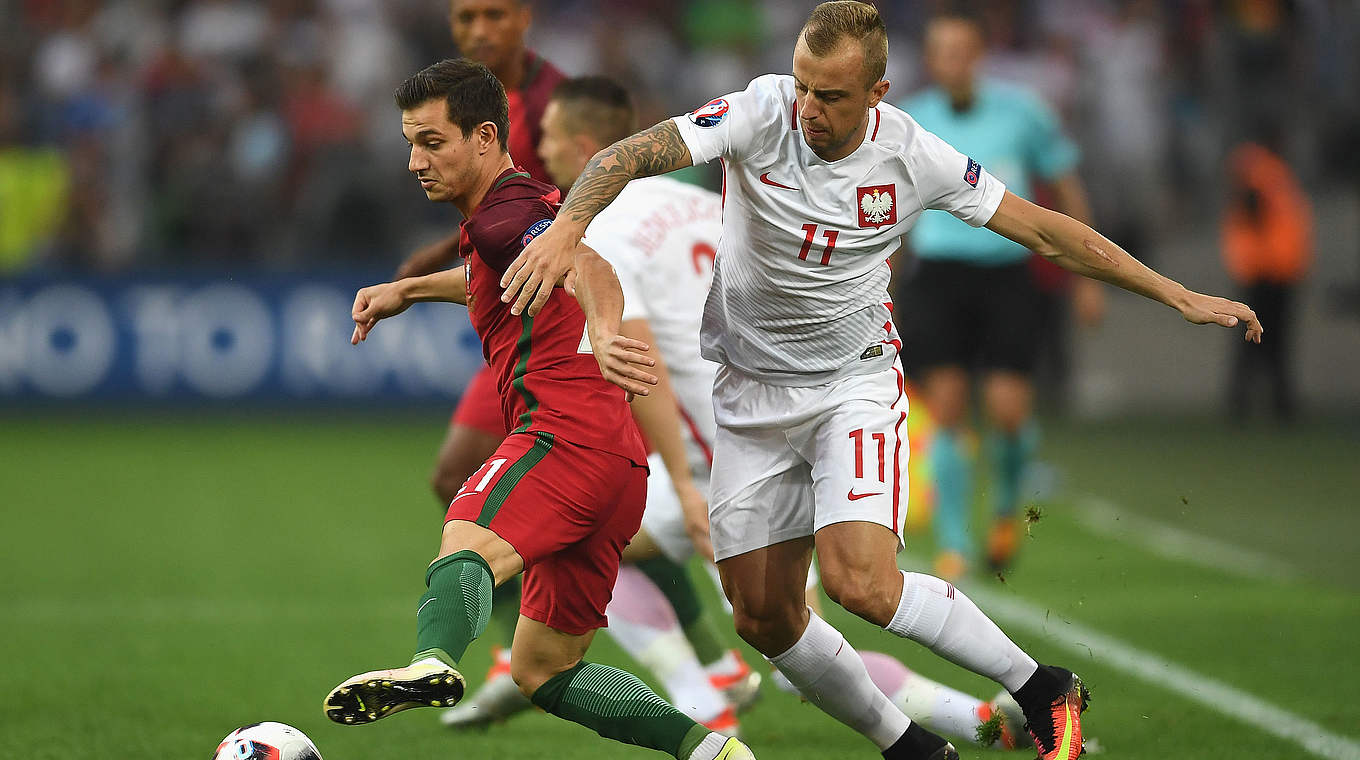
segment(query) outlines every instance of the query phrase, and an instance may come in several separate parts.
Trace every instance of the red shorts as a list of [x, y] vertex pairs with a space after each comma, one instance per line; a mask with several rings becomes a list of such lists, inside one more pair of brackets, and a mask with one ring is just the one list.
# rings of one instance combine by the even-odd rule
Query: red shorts
[[450, 425], [459, 425], [472, 428], [496, 437], [504, 437], [507, 433], [499, 394], [495, 378], [489, 366], [483, 364], [480, 370], [474, 375], [450, 418]]
[[647, 469], [633, 464], [622, 456], [568, 443], [545, 432], [509, 434], [491, 457], [467, 481], [449, 506], [445, 520], [468, 520], [488, 528], [510, 544], [523, 559], [525, 567], [521, 607], [523, 615], [564, 633], [579, 635], [606, 625], [605, 611], [617, 577], [621, 553], [639, 528], [646, 498]]

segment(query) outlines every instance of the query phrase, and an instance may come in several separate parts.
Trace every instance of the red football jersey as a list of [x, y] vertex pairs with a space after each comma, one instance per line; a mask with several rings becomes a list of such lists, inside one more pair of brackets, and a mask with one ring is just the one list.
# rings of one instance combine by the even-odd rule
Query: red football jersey
[[507, 92], [509, 115], [508, 149], [515, 164], [523, 168], [535, 179], [549, 184], [553, 183], [536, 150], [541, 137], [541, 119], [554, 88], [565, 79], [565, 75], [549, 62], [530, 51], [525, 52], [525, 74], [520, 88]]
[[461, 225], [460, 248], [467, 276], [468, 307], [472, 323], [482, 341], [484, 355], [496, 378], [506, 429], [512, 433], [541, 431], [551, 433], [566, 441], [620, 455], [639, 465], [646, 465], [646, 453], [623, 390], [603, 379], [585, 336], [586, 318], [575, 299], [558, 287], [537, 316], [513, 315], [501, 298], [500, 277], [528, 242], [550, 225], [560, 204], [560, 190], [535, 180], [523, 171], [512, 169], [502, 173], [481, 203]]

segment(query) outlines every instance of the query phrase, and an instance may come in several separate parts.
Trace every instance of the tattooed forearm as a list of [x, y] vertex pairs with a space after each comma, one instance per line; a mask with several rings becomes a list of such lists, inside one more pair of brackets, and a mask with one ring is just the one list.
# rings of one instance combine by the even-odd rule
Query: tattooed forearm
[[629, 180], [664, 173], [692, 165], [692, 157], [674, 122], [668, 119], [642, 132], [615, 143], [599, 152], [590, 160], [573, 186], [558, 216], [582, 224], [587, 224], [616, 197]]

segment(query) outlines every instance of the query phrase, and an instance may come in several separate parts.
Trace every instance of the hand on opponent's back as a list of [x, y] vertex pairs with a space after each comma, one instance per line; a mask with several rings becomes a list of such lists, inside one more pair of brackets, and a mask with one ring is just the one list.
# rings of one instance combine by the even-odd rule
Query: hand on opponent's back
[[555, 233], [558, 225], [553, 225], [531, 241], [505, 271], [500, 283], [504, 290], [501, 298], [504, 303], [512, 303], [511, 312], [516, 315], [526, 312], [535, 317], [546, 303], [554, 288], [570, 270], [576, 253], [577, 241], [559, 239], [564, 234], [570, 237], [569, 233]]
[[656, 360], [645, 353], [651, 348], [647, 343], [621, 335], [615, 334], [611, 336], [591, 336], [592, 349], [603, 376], [606, 380], [625, 390], [629, 401], [636, 395], [649, 396], [651, 387], [657, 385], [658, 377], [640, 368], [655, 366]]

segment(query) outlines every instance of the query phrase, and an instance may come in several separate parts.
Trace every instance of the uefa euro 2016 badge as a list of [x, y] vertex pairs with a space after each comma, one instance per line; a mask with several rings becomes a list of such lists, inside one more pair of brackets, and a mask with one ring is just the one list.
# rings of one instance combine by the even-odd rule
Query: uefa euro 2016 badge
[[964, 179], [970, 186], [976, 188], [981, 176], [982, 166], [976, 161], [969, 156], [966, 164]]
[[857, 187], [857, 201], [859, 228], [879, 228], [896, 224], [897, 220], [894, 183], [884, 185]]
[[536, 222], [524, 231], [521, 238], [521, 247], [526, 247], [539, 235], [548, 229], [552, 222], [552, 219], [543, 219]]
[[709, 102], [700, 108], [688, 114], [688, 118], [699, 127], [707, 128], [714, 127], [721, 123], [729, 111], [729, 104], [724, 98], [718, 98]]

